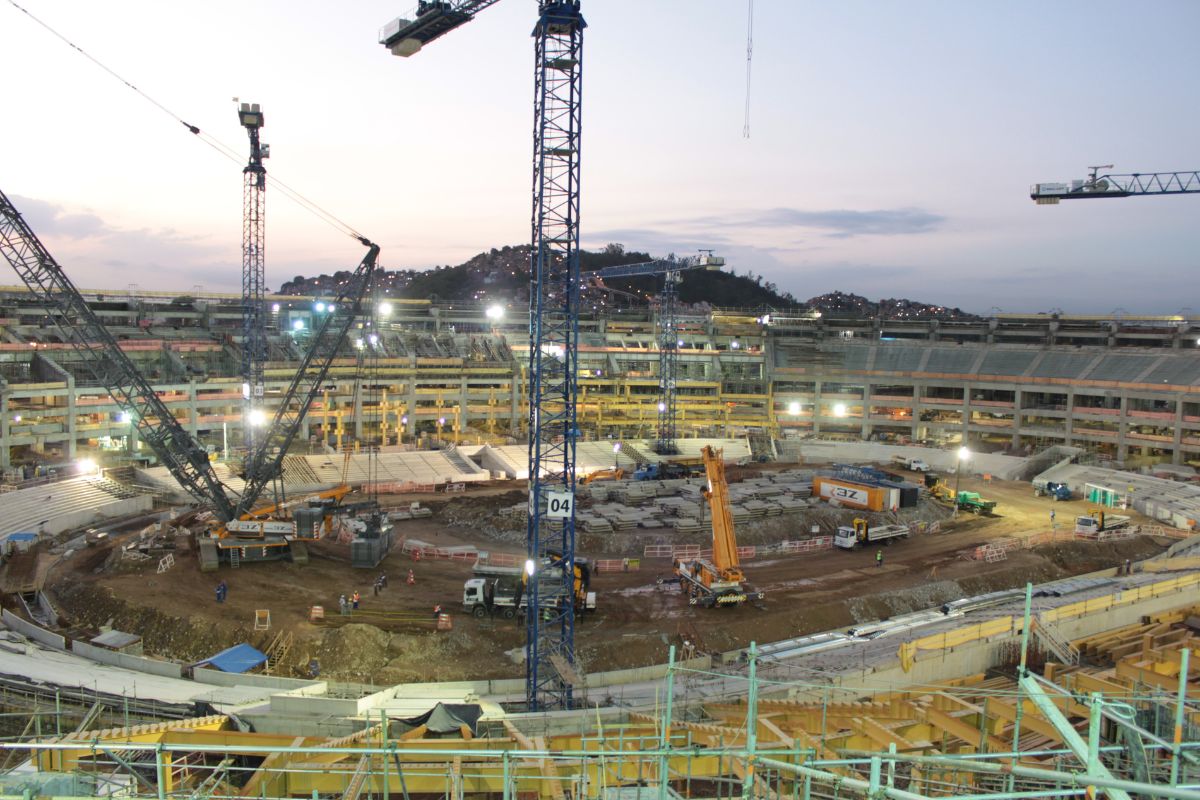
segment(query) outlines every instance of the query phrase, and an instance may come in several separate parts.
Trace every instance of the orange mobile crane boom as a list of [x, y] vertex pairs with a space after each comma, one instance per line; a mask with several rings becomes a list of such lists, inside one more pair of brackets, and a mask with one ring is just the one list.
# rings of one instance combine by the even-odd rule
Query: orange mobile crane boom
[[688, 595], [690, 604], [706, 607], [737, 605], [749, 601], [762, 599], [763, 593], [744, 585], [745, 577], [739, 563], [735, 530], [730, 506], [722, 452], [706, 445], [702, 452], [708, 484], [703, 493], [710, 505], [713, 534], [713, 552], [711, 561], [701, 558], [690, 561], [676, 560], [674, 565], [682, 590]]

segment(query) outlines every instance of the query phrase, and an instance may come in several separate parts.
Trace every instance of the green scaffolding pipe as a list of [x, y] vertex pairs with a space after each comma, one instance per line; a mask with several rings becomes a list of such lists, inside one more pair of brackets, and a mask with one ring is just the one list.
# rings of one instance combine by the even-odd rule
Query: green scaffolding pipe
[[[1106, 775], [1072, 773], [1017, 765], [995, 764], [952, 757], [911, 755], [901, 753], [896, 756], [897, 760], [911, 763], [936, 765], [945, 768], [955, 768], [992, 774], [1010, 774], [1014, 776], [1066, 784], [1081, 789], [1091, 786], [1105, 789], [1111, 797], [1115, 791], [1125, 794], [1142, 794], [1179, 800], [1200, 800], [1200, 791], [1159, 784], [1150, 784], [1120, 779]], [[976, 795], [962, 795], [941, 800], [976, 800]], [[998, 798], [1009, 798], [1015, 796], [1012, 792], [994, 795]]]
[[1179, 763], [1182, 746], [1184, 711], [1187, 698], [1187, 690], [1189, 675], [1189, 665], [1190, 649], [1184, 648], [1181, 652], [1180, 671], [1173, 732], [1173, 749], [1170, 774], [1170, 780], [1173, 785], [1178, 783]]
[[895, 788], [883, 786], [873, 787], [870, 782], [855, 778], [847, 777], [800, 765], [760, 757], [757, 762], [763, 766], [770, 767], [804, 777], [818, 783], [830, 784], [839, 787], [844, 787], [865, 793], [870, 793], [871, 797], [885, 797], [894, 800], [931, 800], [927, 796]]

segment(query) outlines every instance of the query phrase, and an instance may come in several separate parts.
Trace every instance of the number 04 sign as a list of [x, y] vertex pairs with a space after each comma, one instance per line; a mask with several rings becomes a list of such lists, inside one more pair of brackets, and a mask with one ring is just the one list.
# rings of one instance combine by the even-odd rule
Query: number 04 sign
[[573, 504], [573, 493], [567, 492], [549, 492], [547, 495], [547, 516], [550, 518], [568, 518], [572, 516]]

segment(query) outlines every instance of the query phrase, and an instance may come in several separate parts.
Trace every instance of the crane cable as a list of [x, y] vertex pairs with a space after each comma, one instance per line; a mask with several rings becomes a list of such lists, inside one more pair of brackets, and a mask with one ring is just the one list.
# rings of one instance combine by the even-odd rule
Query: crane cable
[[754, 0], [748, 0], [747, 44], [746, 49], [746, 73], [744, 119], [743, 138], [750, 139], [750, 132], [751, 72], [753, 49], [753, 22]]
[[[98, 67], [180, 124], [206, 144], [222, 155], [240, 165], [243, 161], [235, 150], [185, 120], [59, 32], [13, 0], [8, 0], [9, 4]], [[338, 231], [361, 242], [368, 241], [357, 230], [277, 178], [268, 174], [267, 181], [284, 195]]]

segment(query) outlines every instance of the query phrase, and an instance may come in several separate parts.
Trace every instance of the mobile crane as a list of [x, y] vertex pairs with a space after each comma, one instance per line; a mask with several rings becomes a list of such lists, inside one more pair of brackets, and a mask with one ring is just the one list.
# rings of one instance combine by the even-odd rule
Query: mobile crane
[[708, 483], [703, 493], [710, 505], [713, 535], [713, 555], [711, 561], [700, 558], [690, 561], [676, 560], [674, 566], [681, 588], [688, 597], [690, 604], [704, 607], [729, 606], [762, 599], [763, 593], [752, 589], [745, 584], [745, 577], [739, 563], [735, 531], [729, 501], [722, 451], [705, 445], [702, 452]]
[[[192, 498], [213, 511], [217, 523], [200, 542], [201, 569], [215, 569], [221, 561], [236, 565], [243, 560], [269, 560], [293, 556], [293, 544], [298, 542], [295, 555], [303, 559], [307, 555], [293, 522], [263, 520], [273, 509], [253, 510], [264, 489], [282, 476], [282, 463], [308, 409], [321, 390], [330, 367], [359, 313], [379, 254], [379, 247], [361, 236], [358, 240], [369, 250], [334, 301], [340, 313], [325, 315], [313, 333], [311, 345], [281, 400], [272, 422], [247, 458], [243, 471], [245, 486], [241, 494], [231, 496], [214, 471], [205, 448], [183, 427], [123, 350], [5, 194], [0, 191], [0, 251], [32, 293], [49, 311], [76, 355], [121, 408], [128, 412], [142, 439]], [[329, 498], [339, 498], [346, 492], [332, 489]]]

